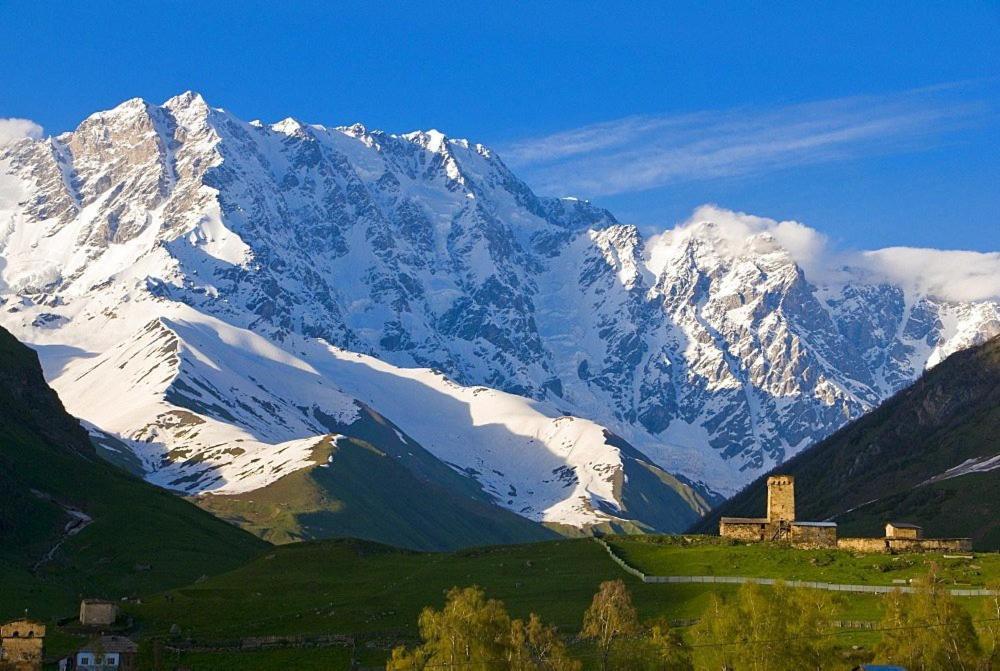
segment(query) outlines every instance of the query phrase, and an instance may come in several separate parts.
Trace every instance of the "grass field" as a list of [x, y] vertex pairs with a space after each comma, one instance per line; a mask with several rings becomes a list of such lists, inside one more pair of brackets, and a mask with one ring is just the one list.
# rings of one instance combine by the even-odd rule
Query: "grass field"
[[[482, 586], [490, 597], [501, 599], [515, 618], [535, 612], [567, 633], [578, 632], [583, 613], [601, 581], [624, 578], [644, 619], [663, 616], [673, 620], [697, 619], [713, 593], [732, 593], [731, 586], [645, 584], [621, 571], [598, 544], [587, 538], [516, 546], [502, 546], [448, 553], [408, 552], [360, 541], [328, 541], [278, 547], [242, 568], [127, 606], [145, 637], [165, 637], [174, 623], [181, 629], [180, 638], [200, 643], [233, 642], [245, 636], [349, 634], [368, 644], [366, 656], [378, 660], [393, 643], [414, 639], [419, 611], [427, 605], [441, 607], [447, 588], [474, 584]], [[925, 573], [931, 561], [941, 561], [948, 579], [960, 584], [984, 584], [1000, 575], [1000, 556], [978, 554], [975, 560], [947, 560], [929, 555], [882, 556], [830, 551], [801, 551], [783, 547], [733, 545], [711, 538], [650, 537], [610, 538], [615, 551], [648, 573], [679, 575], [741, 575], [884, 585]], [[883, 596], [836, 594], [837, 614], [840, 619], [879, 619]], [[228, 669], [232, 655], [205, 653], [197, 668]], [[842, 635], [844, 645], [873, 643], [873, 634], [853, 632]], [[338, 668], [321, 665], [318, 651], [315, 665], [299, 668]], [[969, 608], [979, 607], [976, 599], [962, 599]]]
[[[446, 590], [454, 586], [481, 585], [489, 597], [502, 599], [513, 617], [524, 617], [534, 611], [569, 635], [579, 630], [583, 613], [601, 581], [620, 578], [629, 586], [642, 620], [663, 616], [675, 621], [697, 619], [714, 593], [732, 593], [736, 586], [645, 584], [622, 571], [592, 539], [574, 539], [514, 546], [498, 546], [442, 554], [407, 551], [358, 540], [321, 541], [275, 547], [240, 568], [124, 605], [125, 613], [135, 619], [134, 637], [146, 641], [155, 638], [174, 644], [233, 648], [229, 650], [166, 653], [166, 662], [204, 671], [235, 669], [346, 669], [353, 652], [364, 666], [376, 667], [394, 644], [415, 640], [417, 616], [425, 606], [441, 607]], [[940, 564], [943, 577], [956, 584], [983, 585], [1000, 578], [1000, 554], [976, 555], [975, 560], [948, 560], [936, 555], [859, 555], [834, 551], [805, 551], [770, 545], [734, 545], [717, 538], [701, 537], [650, 536], [608, 538], [616, 553], [648, 573], [667, 575], [739, 575], [882, 585], [924, 574], [932, 561]], [[255, 636], [323, 637], [338, 634], [352, 636], [357, 648], [337, 646], [239, 652], [240, 639]], [[873, 620], [880, 618], [884, 596], [832, 593], [838, 619]], [[877, 634], [847, 630], [836, 635], [843, 648], [874, 645]], [[960, 599], [967, 608], [979, 608], [979, 599]], [[181, 634], [169, 634], [175, 624]]]
[[1000, 553], [984, 553], [966, 556], [937, 553], [892, 555], [862, 554], [836, 550], [806, 550], [771, 544], [741, 544], [710, 536], [633, 536], [607, 538], [608, 542], [618, 556], [648, 575], [705, 575], [762, 577], [868, 585], [893, 585], [893, 581], [908, 580], [926, 574], [935, 566], [940, 580], [956, 587], [980, 587], [1000, 582]]

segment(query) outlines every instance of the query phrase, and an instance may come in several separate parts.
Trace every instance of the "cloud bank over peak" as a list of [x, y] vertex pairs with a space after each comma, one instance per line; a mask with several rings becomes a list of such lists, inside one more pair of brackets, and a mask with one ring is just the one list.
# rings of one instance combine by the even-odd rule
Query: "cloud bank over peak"
[[794, 220], [780, 221], [707, 204], [697, 208], [685, 222], [650, 238], [646, 247], [647, 268], [658, 275], [671, 255], [695, 237], [710, 240], [718, 253], [733, 258], [743, 254], [783, 250], [800, 266], [810, 281], [834, 284], [859, 278], [872, 283], [888, 282], [899, 286], [909, 293], [924, 293], [945, 301], [1000, 300], [1000, 253], [903, 247], [895, 247], [866, 251], [838, 249], [819, 231]]
[[905, 247], [891, 247], [862, 254], [870, 269], [889, 280], [915, 291], [921, 291], [947, 300], [962, 301], [975, 301], [993, 299], [1000, 299], [1000, 252], [989, 253], [955, 250], [941, 250]]
[[43, 135], [43, 128], [38, 124], [28, 119], [16, 118], [0, 118], [0, 147], [25, 138], [40, 139]]

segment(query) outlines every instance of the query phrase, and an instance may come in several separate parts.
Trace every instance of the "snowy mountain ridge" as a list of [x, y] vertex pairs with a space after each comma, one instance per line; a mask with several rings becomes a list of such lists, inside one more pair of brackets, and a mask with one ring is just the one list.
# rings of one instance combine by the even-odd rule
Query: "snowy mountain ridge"
[[[393, 135], [356, 125], [332, 128], [287, 119], [275, 124], [245, 123], [188, 92], [157, 106], [138, 99], [89, 117], [73, 132], [46, 139], [26, 138], [0, 148], [0, 322], [40, 351], [47, 374], [69, 410], [132, 451], [147, 479], [189, 493], [248, 491], [314, 463], [315, 444], [348, 429], [362, 406], [375, 410], [436, 457], [468, 477], [500, 506], [535, 520], [579, 526], [632, 518], [626, 491], [651, 471], [711, 500], [711, 490], [725, 494], [872, 407], [944, 356], [1000, 332], [1000, 289], [950, 295], [947, 272], [932, 282], [904, 282], [889, 250], [831, 259], [811, 228], [706, 207], [686, 224], [651, 237], [585, 201], [537, 197], [489, 148], [432, 131]], [[971, 266], [1000, 265], [995, 255], [972, 255]], [[973, 254], [918, 250], [922, 255]]]

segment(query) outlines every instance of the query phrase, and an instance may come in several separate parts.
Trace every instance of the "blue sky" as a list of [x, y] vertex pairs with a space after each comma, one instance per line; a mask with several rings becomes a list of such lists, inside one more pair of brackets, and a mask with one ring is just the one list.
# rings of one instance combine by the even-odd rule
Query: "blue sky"
[[843, 248], [870, 248], [897, 245], [997, 251], [1000, 242], [1000, 3], [951, 1], [947, 3], [741, 3], [514, 3], [106, 2], [22, 3], [0, 1], [0, 117], [31, 118], [51, 133], [70, 129], [88, 114], [136, 95], [158, 102], [189, 88], [245, 119], [278, 120], [287, 116], [330, 125], [357, 122], [395, 132], [432, 127], [494, 146], [527, 182], [546, 195], [578, 195], [609, 207], [623, 220], [654, 228], [673, 226], [703, 202], [778, 219], [795, 219], [818, 229]]

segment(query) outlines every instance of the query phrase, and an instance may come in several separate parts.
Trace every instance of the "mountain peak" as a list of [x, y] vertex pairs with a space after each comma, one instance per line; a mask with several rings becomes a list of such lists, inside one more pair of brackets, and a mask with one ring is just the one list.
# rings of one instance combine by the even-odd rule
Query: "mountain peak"
[[447, 151], [447, 146], [450, 140], [445, 134], [435, 129], [430, 129], [425, 131], [415, 131], [403, 134], [401, 137], [406, 140], [414, 143], [433, 153], [443, 153]]
[[[138, 437], [134, 449], [156, 457], [149, 464], [178, 476], [214, 447], [208, 432], [181, 435], [158, 419], [164, 401], [211, 421], [220, 435], [251, 431], [260, 451], [332, 431], [310, 408], [320, 385], [352, 384], [360, 364], [388, 380], [412, 375], [415, 368], [439, 369], [458, 385], [477, 385], [530, 398], [609, 429], [659, 466], [728, 493], [906, 385], [942, 355], [1000, 331], [1000, 306], [995, 302], [946, 304], [853, 274], [810, 271], [823, 237], [803, 225], [703, 206], [687, 222], [645, 242], [633, 226], [616, 227], [613, 215], [582, 200], [540, 198], [485, 148], [430, 130], [394, 136], [357, 125], [330, 129], [289, 118], [263, 132], [211, 107], [196, 92], [184, 92], [159, 107], [128, 100], [112, 121], [88, 124], [52, 152], [24, 144], [0, 168], [17, 186], [16, 197], [0, 202], [0, 267], [0, 321], [30, 341], [54, 346], [55, 383], [81, 417], [125, 440], [163, 430], [162, 452], [178, 462], [165, 466]], [[594, 475], [553, 464], [546, 472], [505, 465], [485, 448], [451, 455], [452, 439], [436, 439], [424, 446], [476, 471], [474, 477], [516, 513], [525, 496]], [[126, 397], [109, 405], [106, 391], [124, 369], [107, 365], [108, 385], [77, 385], [65, 370], [89, 368], [82, 350], [103, 357], [120, 344], [121, 362], [159, 396], [128, 414]], [[152, 332], [148, 359], [133, 359], [126, 335], [165, 315], [184, 336], [184, 369], [170, 382], [171, 338]], [[398, 398], [375, 403], [376, 387], [358, 387], [350, 394], [405, 426], [398, 399], [420, 390], [400, 382]], [[307, 356], [321, 342], [343, 349], [338, 364], [324, 346]], [[579, 491], [598, 492], [605, 485], [596, 480]], [[450, 431], [471, 416], [457, 413]], [[301, 373], [299, 357], [316, 370]], [[595, 454], [611, 455], [594, 440]], [[287, 141], [302, 132], [309, 141]]]
[[201, 94], [192, 90], [188, 90], [170, 98], [162, 104], [172, 110], [195, 107], [198, 108], [208, 108], [208, 105]]

